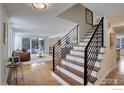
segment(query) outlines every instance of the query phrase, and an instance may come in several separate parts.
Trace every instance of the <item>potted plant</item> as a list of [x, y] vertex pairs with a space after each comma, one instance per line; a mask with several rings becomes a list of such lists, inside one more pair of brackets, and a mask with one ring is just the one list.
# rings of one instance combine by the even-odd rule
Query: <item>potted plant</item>
[[12, 58], [11, 57], [7, 60], [9, 64], [12, 64]]

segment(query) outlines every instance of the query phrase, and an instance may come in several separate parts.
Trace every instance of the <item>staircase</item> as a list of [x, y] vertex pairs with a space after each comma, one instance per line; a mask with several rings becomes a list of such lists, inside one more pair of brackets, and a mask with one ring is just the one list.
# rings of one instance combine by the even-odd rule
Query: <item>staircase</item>
[[91, 85], [95, 83], [97, 79], [96, 75], [97, 73], [100, 69], [100, 65], [99, 65], [102, 60], [102, 57], [104, 53], [103, 42], [103, 17], [99, 23], [100, 24], [95, 25], [90, 28], [89, 32], [87, 32], [84, 38], [78, 43], [78, 25], [75, 27], [65, 36], [53, 46], [53, 69], [52, 73], [51, 73], [54, 78], [58, 80], [61, 84], [66, 85]]

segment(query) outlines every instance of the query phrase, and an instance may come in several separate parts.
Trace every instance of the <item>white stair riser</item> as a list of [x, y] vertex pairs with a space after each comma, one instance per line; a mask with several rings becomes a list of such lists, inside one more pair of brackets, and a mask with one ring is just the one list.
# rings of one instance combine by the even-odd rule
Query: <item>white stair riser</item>
[[[90, 31], [94, 31], [93, 30], [95, 31], [96, 27], [92, 27], [91, 29], [90, 27]], [[99, 28], [98, 30], [103, 30]]]
[[91, 83], [89, 81], [87, 85], [94, 85]]
[[[71, 55], [75, 55], [84, 57], [84, 52], [76, 51], [71, 50], [70, 53]], [[99, 54], [98, 57], [100, 59], [104, 58], [103, 57], [103, 54]]]
[[[72, 56], [68, 55], [66, 55], [66, 59], [72, 60], [80, 63], [84, 63], [84, 59], [82, 58]], [[97, 67], [99, 67], [99, 62], [96, 62], [95, 65]]]
[[100, 62], [96, 62], [95, 65], [96, 67], [100, 67]]
[[51, 72], [51, 75], [58, 81], [63, 85], [70, 85], [68, 83], [63, 80], [63, 79], [53, 72]]
[[78, 76], [74, 74], [63, 68], [59, 66], [57, 66], [57, 70], [58, 70], [69, 76], [71, 78], [77, 81], [82, 84], [84, 83], [84, 80]]
[[[91, 30], [88, 32], [86, 33], [92, 33], [93, 35], [94, 31], [95, 30]], [[100, 33], [102, 32], [97, 32]]]
[[[93, 33], [94, 32], [89, 32], [91, 33], [86, 33], [86, 37], [87, 36], [91, 35], [92, 37]], [[100, 37], [100, 33], [98, 33], [99, 38]]]
[[[70, 53], [72, 55], [80, 56], [84, 57], [84, 52], [76, 51], [71, 50]], [[98, 57], [100, 59], [102, 59], [103, 54], [99, 54]]]
[[80, 43], [79, 45], [83, 46], [87, 46], [88, 43]]
[[82, 72], [84, 71], [84, 68], [74, 64], [67, 62], [63, 60], [62, 63], [63, 64], [75, 69]]
[[86, 36], [92, 36], [92, 33], [87, 33]]
[[71, 49], [70, 53], [71, 55], [84, 56], [84, 52], [76, 51], [72, 51]]
[[103, 58], [103, 55], [102, 54], [98, 54], [98, 58], [101, 59]]
[[87, 41], [87, 42], [91, 39], [83, 39], [83, 41]]
[[93, 35], [88, 35], [86, 36], [85, 37], [85, 38], [89, 38]]
[[[67, 61], [62, 61], [62, 64], [66, 65], [79, 71], [84, 72], [84, 67], [81, 67], [77, 65], [71, 63], [65, 62]], [[96, 77], [96, 71], [92, 71], [92, 74], [91, 75]]]
[[100, 50], [101, 53], [104, 53], [105, 51], [104, 47], [103, 49], [102, 47]]
[[75, 50], [79, 50], [84, 51], [85, 49], [85, 47], [80, 47], [76, 46], [72, 48]]
[[93, 29], [89, 30], [89, 32], [94, 32], [96, 30], [91, 30]]
[[78, 62], [83, 63], [84, 61], [84, 59], [82, 58], [77, 57], [68, 55], [66, 55], [66, 59], [72, 60]]
[[92, 70], [92, 72], [91, 76], [92, 76], [96, 77], [96, 73], [98, 73]]

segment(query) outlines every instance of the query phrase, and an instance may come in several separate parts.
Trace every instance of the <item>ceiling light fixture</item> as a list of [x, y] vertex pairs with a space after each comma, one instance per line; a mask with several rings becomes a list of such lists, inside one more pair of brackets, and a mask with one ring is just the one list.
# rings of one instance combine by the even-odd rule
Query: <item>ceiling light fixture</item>
[[32, 6], [37, 9], [42, 9], [46, 8], [46, 5], [43, 3], [32, 3]]

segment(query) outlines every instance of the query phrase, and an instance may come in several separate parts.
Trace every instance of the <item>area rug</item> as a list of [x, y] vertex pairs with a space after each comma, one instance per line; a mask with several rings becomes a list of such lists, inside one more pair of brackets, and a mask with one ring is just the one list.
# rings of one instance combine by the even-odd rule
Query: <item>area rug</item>
[[39, 57], [31, 58], [31, 60], [29, 61], [23, 62], [23, 64], [29, 64], [40, 63], [50, 61], [52, 61], [52, 56], [51, 56], [47, 54], [45, 54], [45, 56], [41, 58]]

